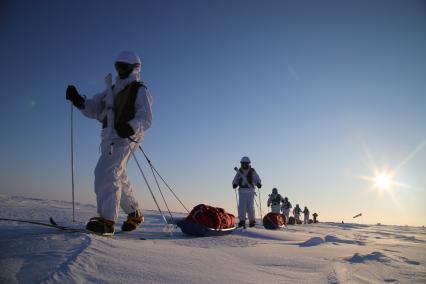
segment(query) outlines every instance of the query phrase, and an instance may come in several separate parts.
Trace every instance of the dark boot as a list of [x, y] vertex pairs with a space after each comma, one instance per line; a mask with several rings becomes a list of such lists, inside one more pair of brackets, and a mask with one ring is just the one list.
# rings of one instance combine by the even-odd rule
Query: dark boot
[[138, 226], [144, 221], [144, 217], [142, 213], [138, 210], [135, 211], [135, 212], [128, 214], [127, 219], [124, 223], [123, 221], [122, 230], [123, 231], [131, 231], [137, 229]]
[[115, 229], [114, 228], [114, 222], [110, 220], [105, 219], [101, 217], [94, 217], [89, 220], [89, 221], [86, 226], [86, 229], [93, 232], [100, 234], [114, 234]]
[[239, 221], [238, 226], [239, 227], [244, 227], [245, 229], [246, 225], [245, 220], [241, 220], [243, 221]]
[[254, 227], [256, 223], [255, 221], [250, 221], [249, 223], [249, 227]]

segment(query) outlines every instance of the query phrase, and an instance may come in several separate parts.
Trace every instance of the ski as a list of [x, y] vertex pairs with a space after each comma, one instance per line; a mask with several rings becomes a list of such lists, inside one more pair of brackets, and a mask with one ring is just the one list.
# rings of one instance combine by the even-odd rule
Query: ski
[[0, 221], [10, 221], [15, 222], [32, 224], [44, 226], [48, 227], [52, 227], [61, 230], [65, 230], [68, 228], [61, 226], [60, 226], [56, 224], [39, 222], [30, 220], [20, 219], [2, 218], [0, 218]]
[[110, 237], [114, 235], [114, 233], [99, 233], [85, 229], [81, 228], [77, 228], [62, 226], [57, 224], [55, 220], [51, 217], [49, 217], [49, 223], [59, 229], [72, 232], [79, 232], [84, 233], [97, 235], [102, 236]]
[[110, 234], [99, 234], [85, 229], [69, 227], [65, 226], [58, 225], [53, 219], [54, 218], [49, 218], [49, 223], [46, 223], [35, 221], [23, 219], [2, 218], [1, 219], [0, 217], [0, 221], [9, 221], [14, 222], [31, 224], [49, 227], [58, 229], [58, 230], [70, 232], [77, 232], [90, 234], [94, 234], [102, 236], [113, 236]]
[[[106, 237], [112, 237], [116, 234], [120, 235], [126, 233], [123, 231], [119, 231], [115, 233], [107, 233], [103, 234], [94, 232], [83, 228], [77, 228], [60, 225], [51, 217], [49, 219], [49, 223], [40, 222], [31, 220], [22, 219], [4, 218], [0, 218], [0, 221], [5, 221], [23, 223], [31, 224], [48, 227], [57, 229], [61, 231], [73, 233], [82, 233], [96, 235]], [[138, 238], [141, 240], [164, 239], [169, 239], [172, 237], [164, 233], [148, 232], [140, 232], [143, 234]]]
[[[83, 229], [75, 229], [70, 227], [66, 227], [58, 225], [55, 220], [51, 217], [49, 219], [50, 224], [51, 224], [60, 228], [64, 228], [64, 230], [70, 229], [70, 231], [77, 230], [77, 232], [81, 232], [85, 233], [98, 235], [103, 236], [109, 236], [111, 237], [115, 235], [118, 235], [130, 233], [131, 232], [123, 231], [118, 231], [114, 233], [106, 233], [102, 234], [94, 232], [89, 230]], [[143, 236], [138, 239], [145, 240], [156, 239], [158, 238], [167, 239], [171, 237], [166, 235], [165, 234], [152, 232], [141, 232], [138, 233], [142, 233]]]

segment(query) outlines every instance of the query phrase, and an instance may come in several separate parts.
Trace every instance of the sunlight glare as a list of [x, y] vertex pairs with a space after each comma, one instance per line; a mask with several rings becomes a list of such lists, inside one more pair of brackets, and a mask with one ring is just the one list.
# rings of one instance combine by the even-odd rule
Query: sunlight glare
[[380, 174], [379, 174], [374, 178], [375, 186], [382, 190], [389, 190], [391, 186], [392, 183], [391, 178], [388, 174], [382, 173]]

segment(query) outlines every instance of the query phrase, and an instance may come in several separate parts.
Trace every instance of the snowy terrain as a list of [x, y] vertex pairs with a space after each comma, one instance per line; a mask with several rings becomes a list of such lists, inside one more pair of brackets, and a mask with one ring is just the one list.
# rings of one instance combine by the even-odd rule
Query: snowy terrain
[[[138, 231], [126, 234], [119, 234], [111, 238], [81, 233], [64, 233], [53, 228], [0, 221], [0, 283], [31, 283], [48, 282], [74, 283], [95, 282], [122, 283], [331, 283], [374, 283], [379, 282], [426, 283], [426, 228], [395, 226], [374, 226], [353, 224], [322, 223], [311, 225], [291, 226], [282, 231], [269, 231], [259, 227], [222, 237], [192, 238], [185, 236], [176, 228], [172, 238], [164, 238], [162, 220], [158, 212], [146, 211], [144, 226]], [[85, 222], [96, 213], [94, 205], [77, 204], [77, 224], [71, 223], [71, 204], [66, 202], [0, 195], [0, 217], [29, 219], [46, 222], [51, 215], [61, 224], [84, 227]], [[125, 218], [121, 214], [120, 223]], [[143, 236], [149, 240], [139, 240]]]

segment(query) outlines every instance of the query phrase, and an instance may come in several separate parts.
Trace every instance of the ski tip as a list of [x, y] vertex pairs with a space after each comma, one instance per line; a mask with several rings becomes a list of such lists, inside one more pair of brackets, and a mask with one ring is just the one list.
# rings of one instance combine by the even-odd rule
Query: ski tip
[[57, 226], [57, 224], [52, 217], [49, 217], [49, 220], [51, 224]]

